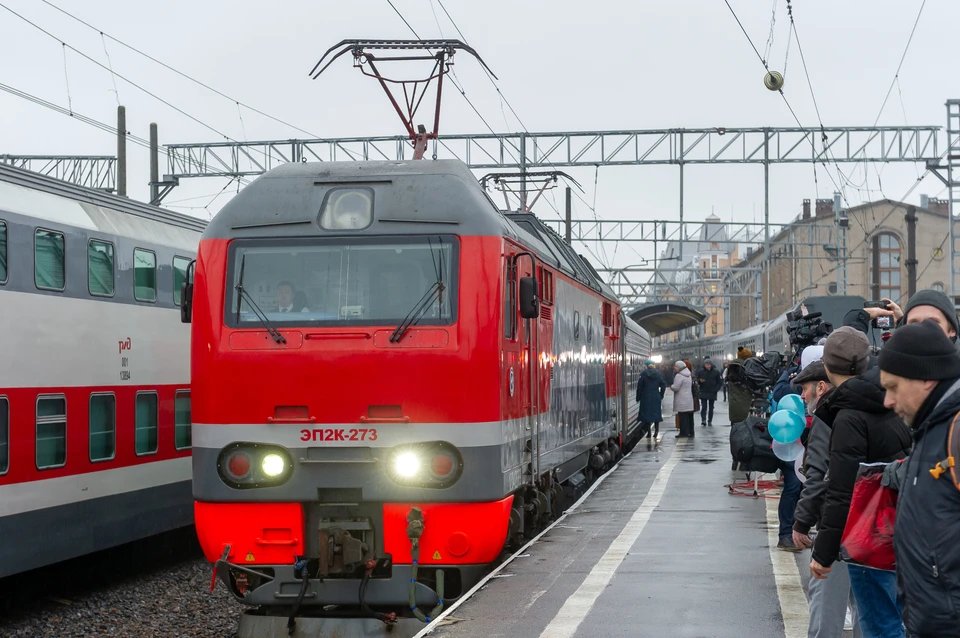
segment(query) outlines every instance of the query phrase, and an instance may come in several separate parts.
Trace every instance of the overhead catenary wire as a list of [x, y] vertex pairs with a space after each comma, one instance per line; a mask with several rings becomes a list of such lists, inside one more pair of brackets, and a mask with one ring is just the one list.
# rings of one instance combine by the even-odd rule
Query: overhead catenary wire
[[[11, 86], [0, 83], [0, 90], [67, 116], [116, 136], [117, 132], [116, 127], [110, 125], [99, 121], [67, 108], [48, 101], [44, 99]], [[149, 149], [150, 145], [149, 141], [125, 131], [127, 138], [136, 144], [145, 148]]]
[[89, 23], [66, 10], [47, 0], [40, 0], [45, 4], [89, 28], [97, 32], [103, 37], [108, 38], [114, 42], [144, 57], [178, 75], [244, 108], [285, 126], [316, 138], [322, 137], [289, 122], [271, 115], [224, 93], [206, 83], [191, 76], [169, 65], [132, 45], [106, 33], [97, 27]]
[[[200, 125], [230, 141], [236, 141], [229, 136], [176, 106], [121, 74], [117, 73], [115, 75], [131, 85]], [[64, 48], [68, 48], [89, 61], [107, 71], [112, 72], [109, 68], [76, 48], [68, 44], [63, 40], [1, 2], [0, 7], [61, 44]]]

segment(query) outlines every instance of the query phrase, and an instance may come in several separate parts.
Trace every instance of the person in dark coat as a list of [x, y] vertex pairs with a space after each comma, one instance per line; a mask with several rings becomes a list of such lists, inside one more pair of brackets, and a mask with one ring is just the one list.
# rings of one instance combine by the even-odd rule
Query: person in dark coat
[[729, 395], [729, 416], [731, 424], [745, 421], [749, 415], [753, 394], [746, 384], [742, 359], [737, 358], [729, 362], [726, 381]]
[[712, 421], [714, 410], [714, 406], [717, 396], [723, 384], [723, 380], [720, 371], [714, 367], [709, 355], [704, 360], [702, 368], [697, 373], [697, 381], [699, 385], [699, 395], [701, 406], [701, 426], [712, 426]]
[[896, 411], [911, 427], [914, 444], [912, 453], [904, 462], [889, 464], [883, 483], [899, 491], [894, 537], [898, 590], [903, 603], [903, 621], [910, 638], [943, 638], [960, 635], [960, 494], [951, 471], [939, 471], [951, 455], [948, 450], [948, 431], [960, 410], [960, 357], [950, 339], [935, 322], [929, 320], [898, 327], [878, 356], [882, 384], [886, 391], [885, 405]]
[[[860, 463], [887, 463], [904, 458], [911, 449], [911, 438], [907, 426], [897, 414], [885, 406], [884, 391], [879, 381], [879, 368], [866, 369], [869, 358], [869, 343], [863, 333], [849, 326], [842, 326], [831, 333], [826, 342], [822, 358], [829, 378], [835, 389], [816, 411], [816, 415], [832, 429], [829, 450], [827, 487], [821, 512], [819, 531], [814, 542], [810, 567], [812, 576], [819, 579], [827, 578], [833, 563], [837, 560]], [[904, 638], [895, 573], [849, 564], [848, 570], [857, 605], [860, 625], [865, 637]]]
[[666, 386], [664, 379], [652, 360], [646, 360], [646, 369], [641, 373], [638, 383], [636, 397], [639, 408], [638, 419], [643, 425], [647, 438], [656, 439], [659, 433], [659, 423], [663, 420], [661, 408]]

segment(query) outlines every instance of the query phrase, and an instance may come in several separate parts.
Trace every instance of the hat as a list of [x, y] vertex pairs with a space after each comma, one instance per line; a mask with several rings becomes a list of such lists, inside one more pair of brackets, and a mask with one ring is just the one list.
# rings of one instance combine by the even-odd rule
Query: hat
[[801, 369], [805, 369], [809, 364], [822, 358], [824, 348], [820, 345], [812, 345], [805, 347], [801, 354]]
[[686, 369], [687, 366], [683, 360], [679, 360], [675, 362], [675, 367], [682, 369]]
[[843, 326], [833, 331], [828, 338], [823, 351], [822, 359], [827, 370], [836, 374], [851, 376], [857, 376], [866, 370], [869, 354], [869, 342], [863, 333], [849, 326]]
[[753, 357], [753, 353], [748, 348], [744, 347], [738, 347], [738, 358], [744, 360], [749, 359]]
[[644, 364], [646, 366], [654, 365], [654, 363], [652, 359], [647, 359]]
[[801, 384], [814, 381], [824, 381], [829, 382], [823, 361], [818, 359], [805, 366], [802, 371], [791, 381], [796, 384]]
[[919, 380], [942, 380], [960, 377], [960, 355], [951, 341], [934, 321], [926, 320], [898, 328], [881, 350], [878, 360], [880, 370], [905, 378]]
[[935, 307], [943, 313], [956, 332], [960, 335], [960, 328], [954, 306], [950, 299], [945, 293], [929, 289], [926, 289], [915, 292], [903, 309], [904, 315], [904, 320], [911, 310], [917, 306], [926, 305]]

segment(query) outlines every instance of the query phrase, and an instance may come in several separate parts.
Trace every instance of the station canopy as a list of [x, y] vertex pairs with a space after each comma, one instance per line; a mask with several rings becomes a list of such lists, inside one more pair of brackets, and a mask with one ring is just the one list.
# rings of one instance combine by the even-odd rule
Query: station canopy
[[676, 302], [654, 302], [638, 306], [627, 313], [630, 318], [641, 326], [653, 336], [657, 336], [692, 327], [700, 324], [709, 316], [703, 310], [688, 304]]

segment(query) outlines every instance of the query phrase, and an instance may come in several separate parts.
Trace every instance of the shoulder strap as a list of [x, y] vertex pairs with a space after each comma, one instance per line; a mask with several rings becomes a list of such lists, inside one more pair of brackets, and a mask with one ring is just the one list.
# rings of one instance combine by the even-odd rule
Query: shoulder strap
[[952, 481], [957, 489], [960, 490], [960, 476], [957, 469], [957, 460], [960, 459], [960, 427], [958, 427], [958, 421], [960, 421], [960, 411], [954, 417], [949, 428], [946, 441], [947, 457], [939, 462], [929, 471], [934, 478], [938, 480], [942, 474], [949, 472]]

